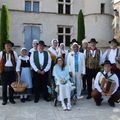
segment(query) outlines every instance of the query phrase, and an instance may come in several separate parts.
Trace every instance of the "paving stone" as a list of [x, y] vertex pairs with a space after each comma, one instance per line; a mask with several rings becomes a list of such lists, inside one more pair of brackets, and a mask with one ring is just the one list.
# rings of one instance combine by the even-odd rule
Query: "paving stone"
[[21, 103], [19, 99], [16, 99], [16, 103], [17, 104], [13, 105], [9, 103], [6, 105], [5, 106], [1, 105], [2, 101], [0, 99], [0, 120], [120, 120], [120, 104], [116, 104], [116, 107], [114, 108], [110, 107], [107, 102], [107, 99], [105, 98], [101, 106], [100, 107], [96, 106], [93, 99], [87, 100], [84, 97], [78, 101], [77, 100], [77, 104], [72, 106], [72, 110], [70, 111], [63, 111], [62, 107], [59, 105], [56, 107], [53, 106], [53, 102], [46, 102], [42, 100], [41, 100], [37, 103], [36, 104], [32, 101], [24, 103]]
[[8, 118], [5, 120], [34, 120], [29, 118], [28, 119], [20, 117], [15, 117], [17, 118]]

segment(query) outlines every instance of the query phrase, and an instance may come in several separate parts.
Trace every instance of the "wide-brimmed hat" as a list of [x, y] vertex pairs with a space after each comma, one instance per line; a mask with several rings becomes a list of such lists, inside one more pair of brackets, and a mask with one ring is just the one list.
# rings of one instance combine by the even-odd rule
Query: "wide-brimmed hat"
[[72, 44], [75, 42], [77, 43], [79, 42], [75, 39], [71, 39], [73, 40], [69, 43]]
[[97, 44], [98, 43], [95, 38], [91, 38], [91, 40], [87, 43], [96, 43]]
[[113, 38], [110, 42], [109, 40], [109, 43], [113, 42], [117, 44], [118, 46], [119, 44], [117, 40]]
[[110, 61], [108, 60], [104, 60], [106, 61], [102, 64], [103, 66], [107, 64], [112, 65]]
[[46, 47], [48, 45], [45, 45], [44, 41], [39, 41], [39, 43], [37, 43]]
[[80, 45], [78, 43], [74, 42], [71, 47], [72, 50], [75, 44], [76, 45], [77, 45], [79, 49], [80, 47]]
[[14, 43], [9, 40], [7, 40], [3, 42], [3, 45], [7, 44], [11, 44], [12, 48], [14, 45]]

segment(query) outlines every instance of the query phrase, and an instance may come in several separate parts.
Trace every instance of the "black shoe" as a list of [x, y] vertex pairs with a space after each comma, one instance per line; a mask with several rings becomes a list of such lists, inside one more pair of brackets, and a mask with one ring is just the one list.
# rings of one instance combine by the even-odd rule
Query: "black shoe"
[[96, 103], [96, 106], [100, 106], [102, 104], [100, 103]]
[[101, 98], [100, 101], [96, 102], [96, 106], [100, 106], [103, 100], [103, 98]]
[[34, 99], [34, 103], [38, 103], [39, 99]]
[[9, 100], [11, 104], [15, 104], [16, 102], [13, 100]]
[[25, 98], [22, 98], [20, 99], [22, 103], [25, 103]]
[[108, 100], [108, 104], [112, 107], [115, 107], [115, 103], [112, 101]]
[[26, 101], [31, 101], [31, 99], [29, 95], [25, 100]]
[[7, 103], [8, 102], [4, 101], [3, 100], [2, 105], [6, 105]]
[[96, 103], [96, 106], [100, 106], [103, 100], [103, 98], [101, 98], [99, 102]]
[[48, 102], [51, 101], [51, 98], [47, 97], [49, 98], [44, 98], [44, 100]]
[[91, 99], [93, 97], [88, 95], [86, 98], [87, 99]]

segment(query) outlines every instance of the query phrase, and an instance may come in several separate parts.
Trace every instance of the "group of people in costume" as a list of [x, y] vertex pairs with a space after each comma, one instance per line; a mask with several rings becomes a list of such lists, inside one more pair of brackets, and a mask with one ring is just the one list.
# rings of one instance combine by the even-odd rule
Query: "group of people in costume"
[[[2, 96], [3, 100], [2, 105], [6, 105], [9, 99], [9, 103], [15, 104], [14, 95], [14, 91], [11, 85], [15, 80], [22, 81], [27, 85], [27, 89], [22, 93], [20, 93], [20, 98], [21, 102], [31, 101], [31, 94], [35, 95], [34, 96], [34, 103], [38, 103], [41, 96], [44, 100], [49, 101], [51, 100], [51, 96], [48, 89], [52, 83], [51, 79], [53, 79], [55, 84], [55, 88], [58, 93], [58, 99], [61, 103], [63, 110], [71, 110], [72, 105], [71, 100], [71, 92], [73, 88], [73, 83], [76, 89], [76, 97], [78, 101], [81, 97], [81, 91], [87, 91], [87, 95], [86, 99], [91, 99], [92, 97], [95, 101], [97, 106], [101, 105], [103, 99], [102, 96], [109, 96], [108, 102], [110, 106], [115, 107], [115, 102], [119, 102], [120, 98], [120, 85], [119, 87], [120, 81], [120, 50], [118, 47], [118, 43], [116, 39], [109, 41], [110, 46], [111, 47], [104, 52], [96, 47], [97, 43], [98, 43], [94, 37], [89, 41], [83, 39], [81, 47], [74, 38], [72, 41], [69, 50], [66, 49], [64, 43], [59, 43], [57, 39], [53, 39], [51, 42], [51, 47], [47, 49], [44, 41], [33, 40], [32, 44], [33, 48], [28, 51], [25, 47], [21, 49], [19, 57], [15, 51], [11, 48], [15, 45], [10, 41], [6, 41], [4, 44], [4, 50], [0, 52], [0, 71], [2, 83]], [[7, 86], [9, 86], [9, 96], [7, 96]], [[66, 104], [65, 99], [68, 99]], [[94, 87], [93, 84], [93, 78], [94, 80]]]

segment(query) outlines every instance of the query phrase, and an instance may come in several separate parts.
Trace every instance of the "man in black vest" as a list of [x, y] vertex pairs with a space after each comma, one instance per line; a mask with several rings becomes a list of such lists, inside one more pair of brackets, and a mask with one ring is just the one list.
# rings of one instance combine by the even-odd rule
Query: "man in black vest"
[[[14, 98], [13, 95], [14, 92], [11, 86], [11, 83], [15, 81], [16, 79], [16, 74], [15, 70], [16, 68], [16, 64], [18, 57], [16, 52], [12, 50], [12, 48], [14, 45], [15, 44], [10, 41], [8, 40], [4, 42], [4, 50], [0, 52], [0, 71], [2, 82], [2, 98], [3, 100], [2, 105], [6, 105], [8, 100], [9, 97], [9, 99], [10, 103], [15, 104]], [[9, 96], [8, 98], [7, 95], [7, 86], [9, 86]]]
[[34, 89], [35, 98], [34, 101], [36, 104], [39, 100], [40, 96], [40, 94], [42, 94], [44, 99], [47, 101], [51, 100], [49, 99], [49, 95], [47, 85], [49, 77], [49, 72], [51, 65], [51, 58], [48, 52], [46, 51], [44, 51], [44, 47], [46, 46], [44, 42], [45, 41], [39, 41], [38, 48], [38, 50], [32, 53], [30, 58], [30, 62], [32, 67], [34, 71], [33, 73], [34, 87], [35, 91]]

